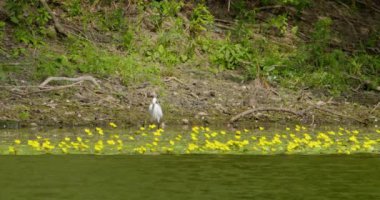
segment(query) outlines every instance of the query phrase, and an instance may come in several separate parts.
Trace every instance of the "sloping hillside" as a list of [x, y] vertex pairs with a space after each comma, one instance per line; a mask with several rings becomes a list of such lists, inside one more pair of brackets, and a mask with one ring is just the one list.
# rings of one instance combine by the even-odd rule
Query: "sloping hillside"
[[[334, 123], [340, 121], [362, 123], [378, 123], [380, 91], [380, 4], [375, 1], [253, 1], [236, 0], [228, 1], [114, 1], [106, 0], [84, 1], [76, 0], [52, 1], [38, 0], [16, 1], [9, 0], [0, 2], [0, 79], [2, 91], [0, 95], [0, 121], [17, 121], [24, 125], [36, 124], [55, 125], [101, 124], [110, 121], [117, 121], [135, 124], [145, 123], [149, 118], [146, 111], [152, 92], [158, 93], [163, 105], [166, 121], [170, 123], [225, 123], [231, 120], [250, 122], [255, 121], [301, 121], [307, 123]], [[90, 81], [53, 81], [42, 87], [38, 87], [47, 77], [76, 77], [93, 76], [99, 86]], [[253, 115], [237, 115], [251, 109]]]

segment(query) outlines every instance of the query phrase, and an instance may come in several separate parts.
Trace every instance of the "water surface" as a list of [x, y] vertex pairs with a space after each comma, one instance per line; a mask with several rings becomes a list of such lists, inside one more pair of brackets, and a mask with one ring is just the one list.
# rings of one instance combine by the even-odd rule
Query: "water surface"
[[337, 156], [332, 155], [318, 156], [285, 155], [271, 156], [225, 155], [169, 155], [149, 156], [145, 155], [123, 156], [68, 155], [64, 156], [42, 155], [44, 156], [0, 156], [0, 199], [28, 199], [32, 200], [53, 199], [195, 199], [320, 199], [380, 199], [380, 159], [378, 155], [371, 155]]

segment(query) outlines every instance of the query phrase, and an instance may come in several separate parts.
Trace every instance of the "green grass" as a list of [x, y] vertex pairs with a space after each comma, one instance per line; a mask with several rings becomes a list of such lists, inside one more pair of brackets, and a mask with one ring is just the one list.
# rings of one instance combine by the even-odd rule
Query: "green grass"
[[[7, 1], [6, 6], [14, 23], [12, 39], [17, 43], [23, 44], [22, 48], [14, 47], [11, 51], [16, 60], [30, 53], [26, 49], [32, 48], [38, 52], [38, 63], [33, 72], [35, 78], [40, 80], [50, 76], [74, 76], [78, 74], [90, 74], [101, 77], [120, 77], [126, 85], [137, 82], [159, 80], [162, 75], [171, 75], [176, 67], [185, 63], [188, 67], [197, 62], [208, 67], [210, 71], [237, 70], [244, 74], [246, 80], [252, 80], [256, 78], [265, 79], [272, 84], [295, 88], [304, 87], [327, 90], [332, 94], [337, 94], [361, 84], [358, 80], [370, 81], [370, 87], [365, 89], [372, 89], [380, 84], [380, 57], [361, 51], [351, 54], [330, 46], [333, 37], [339, 35], [332, 29], [334, 22], [331, 18], [322, 18], [314, 24], [309, 41], [299, 41], [292, 47], [282, 44], [284, 37], [297, 38], [299, 26], [291, 20], [292, 16], [282, 13], [273, 16], [261, 23], [263, 29], [257, 28], [256, 16], [259, 11], [248, 9], [248, 4], [243, 1], [233, 2], [232, 11], [240, 13], [235, 17], [236, 22], [231, 29], [219, 34], [215, 34], [214, 17], [207, 6], [201, 3], [194, 4], [192, 9], [188, 9], [188, 22], [178, 14], [188, 5], [181, 1], [154, 1], [145, 4], [140, 1], [136, 2], [137, 12], [135, 18], [127, 18], [121, 7], [122, 3], [116, 1], [114, 6], [107, 2], [101, 2], [104, 8], [95, 14], [88, 9], [88, 5], [80, 1], [64, 1], [62, 7], [68, 18], [85, 28], [84, 32], [92, 32], [87, 27], [94, 26], [99, 34], [107, 34], [112, 40], [106, 44], [100, 43], [72, 35], [66, 39], [59, 39], [60, 44], [54, 47], [48, 47], [56, 41], [46, 36], [52, 28], [47, 25], [50, 19], [47, 13], [36, 0], [31, 0], [32, 3]], [[299, 10], [313, 5], [309, 1], [287, 0], [277, 1], [265, 1], [264, 4], [273, 5], [277, 4], [294, 6]], [[4, 35], [5, 22], [0, 22], [0, 40]], [[0, 79], [5, 79], [5, 70], [0, 69]], [[372, 38], [367, 44], [372, 46], [377, 42]], [[24, 12], [30, 15], [19, 15]], [[281, 41], [276, 41], [273, 36]]]

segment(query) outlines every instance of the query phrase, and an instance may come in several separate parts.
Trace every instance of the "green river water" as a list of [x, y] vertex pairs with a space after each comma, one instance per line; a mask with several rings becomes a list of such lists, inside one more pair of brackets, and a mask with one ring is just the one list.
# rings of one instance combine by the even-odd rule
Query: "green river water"
[[212, 155], [171, 155], [149, 156], [144, 155], [116, 156], [100, 156], [72, 155], [62, 156], [45, 155], [41, 156], [0, 156], [0, 199], [34, 199], [38, 200], [47, 199], [189, 199], [315, 199], [380, 199], [380, 160], [379, 155], [330, 156], [284, 156]]
[[[201, 200], [218, 199], [287, 199], [291, 200], [304, 199], [313, 199], [317, 200], [330, 199], [372, 199], [380, 199], [380, 154], [359, 154], [349, 155], [217, 155], [79, 155], [20, 155], [16, 156], [8, 155], [0, 156], [0, 200], [33, 200], [76, 199], [80, 200], [113, 199], [160, 199], [164, 200], [173, 199], [177, 200], [188, 199]], [[12, 142], [16, 137], [24, 142], [37, 136], [50, 137], [53, 141], [59, 138], [80, 135], [84, 128], [76, 129], [38, 130], [0, 130], [0, 144], [4, 145]], [[268, 128], [268, 134], [275, 131]], [[113, 130], [122, 134], [123, 130]], [[361, 131], [366, 132], [366, 128]]]

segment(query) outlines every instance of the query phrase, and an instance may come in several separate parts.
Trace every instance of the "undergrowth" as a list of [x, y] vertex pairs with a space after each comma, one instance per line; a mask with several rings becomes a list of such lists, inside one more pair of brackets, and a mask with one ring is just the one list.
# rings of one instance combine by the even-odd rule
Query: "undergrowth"
[[[247, 1], [232, 1], [231, 9], [236, 15], [232, 27], [226, 31], [215, 31], [215, 18], [207, 5], [202, 0], [196, 3], [170, 0], [144, 2], [140, 1], [131, 2], [137, 7], [135, 16], [128, 15], [123, 6], [130, 6], [121, 1], [91, 1], [66, 0], [53, 5], [62, 9], [67, 19], [78, 22], [84, 29], [84, 33], [96, 30], [101, 34], [110, 36], [112, 40], [106, 44], [98, 43], [85, 38], [72, 35], [65, 39], [59, 39], [62, 44], [58, 50], [46, 44], [58, 38], [49, 37], [52, 30], [51, 17], [38, 1], [34, 0], [13, 1], [7, 0], [5, 7], [10, 15], [12, 34], [7, 36], [4, 31], [5, 23], [0, 21], [0, 40], [9, 36], [14, 42], [24, 44], [7, 51], [16, 58], [27, 54], [31, 48], [39, 50], [38, 64], [35, 68], [34, 78], [39, 80], [51, 76], [74, 76], [78, 74], [91, 74], [101, 77], [120, 77], [126, 85], [134, 82], [159, 80], [160, 76], [171, 74], [179, 66], [199, 62], [211, 69], [224, 70], [239, 70], [247, 81], [260, 78], [273, 84], [289, 87], [308, 87], [328, 90], [331, 94], [336, 94], [358, 85], [364, 80], [375, 86], [380, 84], [380, 57], [361, 51], [350, 53], [331, 46], [331, 40], [336, 34], [332, 28], [334, 21], [328, 17], [322, 18], [313, 25], [313, 29], [308, 42], [299, 41], [292, 47], [282, 44], [281, 40], [287, 37], [298, 38], [298, 27], [296, 23], [290, 23], [289, 13], [280, 12], [270, 17], [264, 22], [257, 22], [256, 17], [260, 10], [250, 9]], [[262, 5], [283, 5], [295, 7], [298, 12], [313, 5], [311, 1], [288, 0], [267, 1], [262, 1]], [[4, 70], [0, 68], [0, 78], [5, 76]], [[372, 38], [367, 44], [372, 45], [377, 41]], [[187, 13], [187, 20], [183, 18], [185, 9]], [[276, 41], [270, 35], [279, 38], [280, 42]], [[264, 23], [262, 28], [257, 28], [260, 23]], [[97, 8], [98, 12], [90, 10]]]

